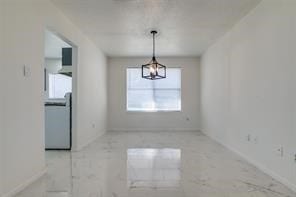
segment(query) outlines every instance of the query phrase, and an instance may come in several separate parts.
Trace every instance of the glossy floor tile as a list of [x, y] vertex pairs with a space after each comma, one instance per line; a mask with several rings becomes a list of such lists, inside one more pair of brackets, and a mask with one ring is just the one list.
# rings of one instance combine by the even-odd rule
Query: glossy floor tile
[[79, 152], [47, 151], [46, 156], [48, 171], [47, 175], [16, 196], [18, 197], [141, 197], [295, 197], [296, 194], [278, 182], [274, 180], [230, 151], [198, 132], [156, 132], [109, 132], [90, 145]]
[[128, 188], [152, 188], [156, 189], [175, 188], [180, 187], [181, 173], [180, 169], [181, 157], [181, 149], [150, 149], [141, 148], [139, 149], [127, 149], [127, 184]]

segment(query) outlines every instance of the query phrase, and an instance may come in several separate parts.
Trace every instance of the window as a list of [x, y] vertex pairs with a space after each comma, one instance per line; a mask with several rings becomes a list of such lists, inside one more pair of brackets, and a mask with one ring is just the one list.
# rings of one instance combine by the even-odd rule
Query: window
[[181, 111], [181, 68], [167, 68], [167, 78], [158, 80], [148, 80], [141, 77], [141, 68], [127, 68], [127, 111], [142, 111], [146, 112], [153, 111]]
[[68, 76], [61, 74], [50, 74], [49, 72], [48, 76], [48, 80], [49, 98], [52, 99], [60, 99], [64, 98], [65, 94], [69, 92], [72, 92], [72, 78]]

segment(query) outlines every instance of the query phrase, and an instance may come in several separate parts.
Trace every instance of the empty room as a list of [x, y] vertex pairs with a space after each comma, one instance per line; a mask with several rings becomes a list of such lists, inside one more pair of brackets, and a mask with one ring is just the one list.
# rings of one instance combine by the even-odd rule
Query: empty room
[[0, 197], [296, 197], [296, 0], [0, 0]]

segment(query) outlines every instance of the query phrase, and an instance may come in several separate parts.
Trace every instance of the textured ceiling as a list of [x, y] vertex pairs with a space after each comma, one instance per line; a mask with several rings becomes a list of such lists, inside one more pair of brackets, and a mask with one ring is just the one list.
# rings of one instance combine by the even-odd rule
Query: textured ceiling
[[109, 56], [144, 56], [151, 55], [152, 41], [149, 33], [151, 29], [156, 29], [160, 32], [156, 40], [157, 54], [161, 56], [199, 56], [212, 43], [226, 32], [239, 20], [260, 2], [260, 0], [52, 0], [57, 7], [64, 12], [67, 17], [75, 24]]

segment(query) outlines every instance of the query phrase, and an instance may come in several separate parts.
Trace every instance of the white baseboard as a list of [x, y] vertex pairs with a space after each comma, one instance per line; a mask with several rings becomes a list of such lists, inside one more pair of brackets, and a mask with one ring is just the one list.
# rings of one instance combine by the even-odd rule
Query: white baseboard
[[296, 192], [296, 185], [292, 183], [288, 180], [285, 178], [279, 175], [270, 169], [266, 167], [262, 164], [256, 161], [248, 156], [237, 150], [231, 146], [228, 145], [216, 138], [208, 133], [201, 130], [202, 134], [203, 133], [218, 143], [235, 153], [246, 160], [249, 163], [253, 165], [266, 174], [270, 176], [276, 180], [283, 184], [295, 192]]
[[36, 181], [40, 178], [45, 174], [46, 174], [47, 170], [45, 167], [44, 169], [31, 177], [23, 183], [19, 185], [10, 191], [4, 194], [2, 197], [12, 197], [14, 196], [25, 189], [27, 187]]
[[197, 128], [111, 128], [113, 129], [108, 129], [108, 133], [109, 131], [112, 132], [121, 132], [119, 131], [126, 132], [130, 131], [133, 132], [138, 131], [143, 132], [164, 131], [168, 132], [169, 131], [181, 131], [179, 132], [186, 131], [192, 131], [192, 132], [196, 131], [197, 132], [201, 130]]

